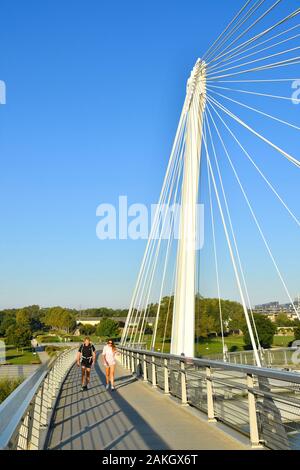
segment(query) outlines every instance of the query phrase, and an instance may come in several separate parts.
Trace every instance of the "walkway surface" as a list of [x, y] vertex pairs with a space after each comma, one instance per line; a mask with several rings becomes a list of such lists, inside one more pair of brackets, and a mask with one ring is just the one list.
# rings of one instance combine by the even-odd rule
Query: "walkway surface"
[[246, 449], [243, 445], [220, 430], [213, 424], [209, 424], [197, 417], [171, 399], [144, 383], [135, 379], [129, 372], [118, 365], [116, 379], [116, 391], [112, 392], [105, 389], [105, 378], [103, 368], [98, 357], [96, 366], [92, 373], [92, 380], [89, 390], [84, 392], [80, 391], [80, 371], [75, 365], [71, 370], [65, 382], [58, 401], [48, 441], [48, 448], [66, 450], [76, 449], [83, 450], [146, 450], [150, 449], [159, 450], [199, 450], [203, 449], [238, 450]]

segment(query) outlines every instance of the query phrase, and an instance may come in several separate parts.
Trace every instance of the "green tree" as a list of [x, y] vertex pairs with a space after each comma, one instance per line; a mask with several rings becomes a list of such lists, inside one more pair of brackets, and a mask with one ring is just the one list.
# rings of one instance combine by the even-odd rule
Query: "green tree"
[[30, 329], [31, 331], [32, 332], [43, 329], [44, 325], [41, 320], [40, 306], [36, 305], [32, 305], [32, 306], [23, 307], [22, 309], [17, 310], [16, 315], [16, 321], [17, 325], [20, 325]]
[[17, 347], [18, 348], [22, 348], [29, 347], [30, 345], [30, 341], [32, 337], [32, 334], [29, 328], [25, 326], [21, 325], [19, 326], [10, 326], [7, 331], [7, 342]]
[[15, 315], [9, 314], [4, 314], [4, 316], [1, 322], [0, 327], [0, 336], [7, 336], [9, 328], [11, 327], [15, 328], [16, 324], [16, 322]]
[[[159, 316], [157, 330], [157, 338], [163, 338], [167, 339], [167, 340], [171, 338], [172, 326], [173, 311], [174, 303], [174, 296], [169, 297], [164, 297], [161, 303]], [[149, 316], [156, 317], [158, 308], [158, 304], [151, 306]]]
[[287, 315], [288, 314], [283, 313], [279, 313], [277, 317], [275, 322], [277, 327], [289, 327], [294, 326], [294, 322], [289, 319]]
[[119, 327], [118, 323], [113, 320], [109, 318], [103, 318], [97, 327], [97, 328], [96, 332], [98, 336], [109, 338], [107, 337], [115, 337], [119, 335]]
[[68, 333], [73, 330], [76, 326], [75, 316], [74, 312], [68, 309], [65, 309], [59, 306], [55, 307], [49, 308], [45, 314], [44, 318], [45, 324], [53, 329], [60, 329], [64, 330]]
[[300, 340], [300, 325], [297, 325], [295, 329], [294, 330], [294, 339], [296, 340]]
[[89, 324], [82, 324], [78, 326], [80, 327], [79, 328], [80, 334], [88, 336], [95, 334], [96, 330], [96, 326]]
[[[266, 317], [264, 315], [254, 314], [254, 319], [257, 330], [260, 343], [263, 348], [269, 348], [272, 346], [274, 337], [276, 330], [276, 325], [273, 323]], [[244, 334], [244, 341], [246, 349], [252, 349], [251, 341], [248, 329], [245, 322], [242, 330]]]

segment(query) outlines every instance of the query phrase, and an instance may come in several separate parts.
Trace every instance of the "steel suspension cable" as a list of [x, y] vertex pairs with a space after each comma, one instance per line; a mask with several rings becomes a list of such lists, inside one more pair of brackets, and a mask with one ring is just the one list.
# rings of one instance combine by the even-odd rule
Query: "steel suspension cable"
[[220, 109], [222, 110], [245, 128], [269, 145], [297, 167], [300, 167], [300, 162], [289, 154], [266, 138], [256, 131], [233, 113], [227, 109], [224, 105], [221, 105], [218, 101], [211, 97], [207, 97], [212, 103]]
[[[209, 129], [215, 161], [221, 187], [227, 215], [231, 231], [233, 241], [237, 257], [239, 269], [241, 274], [242, 279], [247, 301], [249, 306], [251, 317], [254, 327], [256, 338], [257, 344], [260, 352], [261, 347], [259, 338], [253, 314], [252, 306], [244, 272], [236, 237], [231, 215], [229, 208], [228, 200], [226, 194], [222, 176], [217, 157], [215, 147], [212, 136], [210, 125], [207, 117], [207, 124]], [[219, 131], [211, 114], [209, 107], [208, 108], [208, 113], [211, 119], [215, 129], [220, 140]]]
[[[283, 277], [276, 261], [274, 257], [268, 242], [262, 230], [260, 223], [259, 223], [252, 206], [245, 190], [242, 184], [234, 165], [225, 145], [223, 138], [219, 134], [221, 141], [223, 147], [228, 160], [246, 202], [262, 239], [269, 255], [275, 268], [283, 286], [285, 291], [298, 318], [300, 321], [300, 315], [295, 307], [294, 303], [288, 290], [287, 285]], [[209, 98], [209, 105], [214, 111], [214, 105]]]
[[234, 271], [237, 284], [241, 299], [245, 317], [252, 345], [257, 366], [261, 368], [261, 363], [257, 348], [256, 342], [254, 336], [250, 319], [247, 308], [238, 270], [235, 259], [228, 231], [226, 222], [223, 211], [221, 202], [212, 167], [209, 155], [207, 144], [205, 139], [203, 139], [206, 151], [207, 160], [208, 160], [209, 169], [216, 197], [223, 226], [231, 260]]

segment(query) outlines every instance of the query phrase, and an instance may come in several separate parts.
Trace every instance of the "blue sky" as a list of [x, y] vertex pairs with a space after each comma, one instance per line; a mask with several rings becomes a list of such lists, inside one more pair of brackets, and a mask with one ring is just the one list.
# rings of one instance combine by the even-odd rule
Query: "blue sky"
[[[32, 304], [83, 307], [99, 306], [128, 307], [145, 245], [145, 241], [99, 241], [96, 236], [96, 207], [103, 202], [116, 204], [120, 195], [128, 195], [129, 203], [140, 202], [151, 204], [157, 201], [185, 93], [186, 80], [195, 61], [224, 28], [244, 1], [237, 0], [215, 1], [119, 1], [105, 2], [97, 0], [29, 1], [6, 0], [1, 3], [0, 58], [0, 78], [7, 84], [7, 104], [0, 107], [0, 214], [1, 218], [0, 247], [1, 258], [0, 283], [0, 308]], [[293, 295], [300, 290], [298, 232], [292, 224], [283, 231], [291, 240], [282, 246], [282, 236], [276, 229], [277, 211], [270, 200], [270, 228], [278, 254], [285, 267]], [[249, 275], [255, 301], [285, 300], [267, 266], [263, 272], [269, 288], [263, 290], [255, 269], [263, 270], [260, 252], [253, 237], [253, 244], [245, 246], [245, 255], [251, 265]], [[280, 162], [271, 169], [273, 180], [282, 186], [288, 201], [299, 216], [298, 170]], [[260, 209], [267, 209], [263, 193], [258, 187], [254, 197]], [[246, 215], [237, 208], [243, 244]], [[235, 298], [235, 290], [227, 280], [223, 295]], [[296, 141], [289, 140], [289, 149], [297, 158], [298, 146]], [[300, 107], [294, 106], [292, 119], [299, 123]], [[281, 8], [281, 13], [298, 6], [296, 0]], [[210, 294], [215, 294], [208, 275], [205, 289]]]

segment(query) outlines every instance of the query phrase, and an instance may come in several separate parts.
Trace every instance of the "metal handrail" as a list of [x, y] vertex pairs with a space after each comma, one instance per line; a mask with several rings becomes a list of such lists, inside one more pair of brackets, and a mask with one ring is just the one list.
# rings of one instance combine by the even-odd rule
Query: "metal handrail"
[[4, 449], [8, 447], [10, 442], [11, 441], [16, 430], [30, 404], [34, 398], [40, 386], [48, 372], [48, 364], [45, 364], [38, 369], [15, 389], [0, 405], [0, 449]]
[[253, 366], [234, 364], [203, 358], [191, 358], [118, 345], [122, 365], [154, 388], [161, 388], [166, 395], [171, 395], [180, 399], [183, 405], [190, 405], [205, 413], [209, 422], [219, 421], [233, 428], [242, 434], [249, 437], [251, 445], [255, 447], [262, 445], [271, 449], [300, 449], [300, 373]]
[[164, 353], [159, 353], [154, 351], [144, 350], [140, 350], [123, 346], [117, 346], [120, 348], [129, 352], [133, 352], [153, 357], [159, 357], [163, 359], [169, 359], [179, 361], [186, 363], [190, 363], [191, 360], [194, 365], [198, 365], [204, 367], [211, 367], [218, 368], [225, 370], [234, 371], [246, 374], [253, 374], [257, 376], [266, 377], [272, 379], [284, 380], [285, 381], [300, 384], [300, 373], [287, 371], [254, 366], [243, 365], [228, 363], [220, 361], [216, 361], [203, 358], [192, 358]]
[[[0, 449], [17, 448], [23, 448], [23, 445], [18, 444], [20, 429], [25, 422], [32, 420], [35, 409], [38, 396], [40, 393], [39, 414], [42, 415], [42, 406], [46, 412], [46, 416], [51, 408], [51, 405], [54, 399], [53, 392], [57, 395], [64, 380], [66, 374], [75, 361], [71, 359], [77, 348], [71, 348], [62, 352], [56, 357], [41, 366], [30, 376], [15, 389], [0, 405]], [[38, 424], [39, 429], [48, 425], [47, 418], [44, 416]], [[62, 361], [66, 359], [65, 367], [61, 367]], [[26, 447], [31, 443], [26, 441]], [[47, 387], [45, 387], [45, 383], [48, 379]], [[28, 411], [31, 410], [30, 417]], [[50, 377], [51, 373], [54, 376]], [[32, 447], [37, 449], [37, 446]]]

